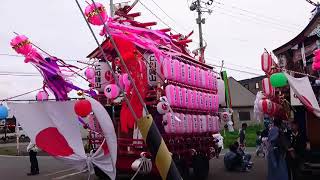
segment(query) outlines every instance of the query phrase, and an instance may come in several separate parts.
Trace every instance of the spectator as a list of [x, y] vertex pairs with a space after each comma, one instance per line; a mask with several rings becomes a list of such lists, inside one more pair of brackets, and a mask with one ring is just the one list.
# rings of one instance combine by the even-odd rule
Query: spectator
[[247, 123], [243, 123], [242, 126], [242, 127], [239, 134], [239, 142], [241, 147], [245, 147], [245, 137], [246, 139], [245, 131], [247, 128]]
[[261, 132], [259, 131], [257, 131], [256, 136], [257, 134], [256, 141], [256, 156], [260, 157], [258, 156], [261, 154], [263, 154], [263, 157], [265, 157], [265, 153], [263, 149], [262, 140]]
[[285, 153], [286, 153], [284, 149], [285, 145], [283, 141], [281, 140], [283, 136], [280, 128], [281, 126], [281, 120], [279, 119], [275, 119], [269, 131], [268, 142], [268, 151], [267, 155], [268, 165], [268, 180], [288, 180], [287, 166], [286, 164], [285, 157]]
[[299, 168], [303, 161], [305, 152], [306, 150], [306, 146], [307, 144], [306, 139], [300, 131], [299, 125], [297, 121], [293, 121], [291, 124], [291, 125], [290, 146], [288, 150], [287, 162], [288, 166], [288, 170], [289, 180], [297, 180], [299, 172]]
[[39, 150], [37, 146], [31, 142], [30, 142], [28, 146], [27, 145], [27, 150], [29, 153], [30, 161], [31, 165], [31, 169], [30, 173], [26, 174], [29, 176], [35, 175], [39, 174], [39, 170], [37, 158], [37, 153]]
[[234, 144], [237, 149], [236, 154], [237, 152], [238, 156], [240, 156], [242, 160], [242, 167], [241, 165], [242, 169], [240, 170], [244, 171], [247, 171], [252, 168], [253, 163], [251, 161], [251, 154], [249, 154], [245, 153], [241, 147], [240, 148], [239, 142], [235, 141]]
[[242, 160], [241, 155], [240, 157], [238, 153], [237, 152], [237, 147], [233, 144], [232, 143], [229, 147], [229, 152], [226, 153], [224, 157], [224, 163], [225, 167], [228, 171], [232, 171], [237, 170], [240, 168], [241, 168]]

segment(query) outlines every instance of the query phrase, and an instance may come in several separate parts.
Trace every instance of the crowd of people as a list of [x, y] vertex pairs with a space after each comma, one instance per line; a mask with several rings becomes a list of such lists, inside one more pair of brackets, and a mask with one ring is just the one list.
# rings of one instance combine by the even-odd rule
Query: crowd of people
[[[257, 132], [256, 149], [256, 156], [266, 157], [268, 169], [267, 180], [298, 180], [300, 169], [307, 157], [306, 156], [309, 147], [307, 139], [300, 129], [298, 121], [290, 121], [290, 123], [285, 124], [281, 119], [275, 119], [270, 123], [265, 123], [265, 129], [261, 132]], [[252, 168], [251, 155], [244, 152], [245, 144], [245, 131], [247, 127], [247, 124], [243, 123], [239, 135], [239, 140], [229, 146], [229, 152], [225, 153], [224, 162], [225, 166], [228, 171], [238, 171], [247, 172]]]

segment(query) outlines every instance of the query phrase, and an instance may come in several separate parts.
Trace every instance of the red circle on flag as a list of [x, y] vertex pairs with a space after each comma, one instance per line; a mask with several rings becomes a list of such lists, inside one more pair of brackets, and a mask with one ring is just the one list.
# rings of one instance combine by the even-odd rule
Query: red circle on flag
[[69, 156], [75, 153], [73, 151], [64, 137], [58, 130], [58, 129], [53, 127], [49, 127], [45, 129], [44, 129], [38, 133], [35, 139], [36, 141], [36, 145], [44, 151], [48, 153], [53, 156]]

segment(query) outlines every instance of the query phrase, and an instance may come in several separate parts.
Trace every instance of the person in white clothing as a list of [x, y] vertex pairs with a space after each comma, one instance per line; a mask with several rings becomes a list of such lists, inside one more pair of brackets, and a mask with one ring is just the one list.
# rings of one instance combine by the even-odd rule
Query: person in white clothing
[[29, 176], [35, 175], [39, 174], [39, 170], [37, 158], [36, 155], [37, 157], [37, 153], [39, 150], [35, 143], [30, 142], [28, 146], [27, 145], [27, 150], [29, 154], [31, 166], [30, 170], [31, 169], [30, 173], [26, 174]]

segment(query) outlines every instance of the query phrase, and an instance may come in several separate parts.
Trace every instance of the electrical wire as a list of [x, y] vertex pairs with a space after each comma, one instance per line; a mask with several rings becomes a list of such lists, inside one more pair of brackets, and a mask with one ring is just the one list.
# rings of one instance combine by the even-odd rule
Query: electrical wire
[[166, 22], [165, 22], [152, 11], [144, 4], [140, 1], [138, 2], [153, 15], [162, 23], [167, 26], [167, 27], [171, 29], [176, 33], [177, 33], [179, 32], [169, 26]]
[[[180, 27], [186, 31], [190, 31], [189, 30], [185, 28], [185, 26], [179, 23], [167, 13], [162, 9], [164, 8], [161, 8], [154, 0], [150, 0], [165, 14], [165, 15]], [[193, 29], [193, 28], [188, 27], [188, 28]]]
[[[20, 57], [24, 58], [24, 56], [20, 55], [11, 54], [5, 53], [0, 53], [0, 56], [4, 56], [15, 57]], [[64, 61], [68, 61], [75, 62], [82, 61], [82, 60], [68, 59], [61, 59]]]
[[[246, 13], [249, 14], [254, 15], [254, 16], [259, 18], [264, 19], [275, 22], [279, 23], [283, 25], [284, 24], [288, 24], [287, 27], [290, 23], [290, 27], [291, 26], [295, 28], [298, 26], [299, 27], [304, 27], [299, 24], [292, 23], [285, 21], [283, 21], [273, 17], [267, 16], [263, 14], [254, 12], [255, 11], [252, 11], [241, 8], [238, 7], [233, 5], [229, 5], [232, 9], [236, 9]], [[218, 4], [222, 6], [227, 6], [227, 5], [221, 2], [219, 2], [214, 0], [212, 1], [216, 4]]]
[[[214, 10], [213, 13], [221, 14], [224, 15], [235, 18], [235, 19], [239, 20], [239, 17], [242, 18], [240, 17], [244, 17], [246, 16], [238, 16], [231, 13], [227, 13], [222, 11], [218, 11]], [[294, 32], [286, 28], [284, 28], [277, 26], [269, 26], [267, 27], [271, 28], [284, 31], [292, 33]], [[261, 22], [257, 20], [250, 18], [252, 19], [247, 19], [247, 18], [245, 19], [250, 20], [256, 24], [259, 24], [268, 25], [268, 23]], [[240, 21], [238, 22], [242, 23], [245, 21]]]

